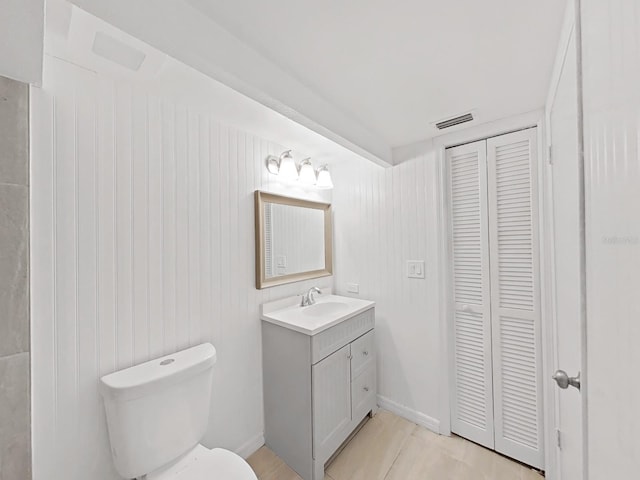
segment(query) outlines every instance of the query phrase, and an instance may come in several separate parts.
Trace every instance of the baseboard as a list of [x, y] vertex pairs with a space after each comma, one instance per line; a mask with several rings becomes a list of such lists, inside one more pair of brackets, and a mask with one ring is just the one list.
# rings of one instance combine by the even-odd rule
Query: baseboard
[[264, 433], [259, 433], [239, 447], [240, 448], [235, 449], [235, 453], [242, 457], [242, 458], [246, 459], [254, 453], [265, 444]]
[[377, 397], [379, 407], [426, 428], [436, 433], [440, 434], [440, 421], [423, 413], [417, 411], [393, 401], [383, 396], [379, 395]]

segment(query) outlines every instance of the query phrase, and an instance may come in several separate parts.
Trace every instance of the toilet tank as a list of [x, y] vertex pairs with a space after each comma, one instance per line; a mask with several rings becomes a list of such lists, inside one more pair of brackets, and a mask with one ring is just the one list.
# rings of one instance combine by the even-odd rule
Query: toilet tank
[[135, 478], [149, 473], [175, 460], [198, 444], [206, 432], [209, 415], [213, 365], [216, 360], [216, 349], [209, 343], [200, 345], [101, 377], [100, 387], [105, 406], [112, 454], [116, 469], [123, 478]]

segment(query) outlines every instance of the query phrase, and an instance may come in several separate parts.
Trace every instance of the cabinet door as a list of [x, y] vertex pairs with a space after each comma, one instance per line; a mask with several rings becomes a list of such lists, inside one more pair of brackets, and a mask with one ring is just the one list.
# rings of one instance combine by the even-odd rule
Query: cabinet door
[[339, 447], [349, 433], [351, 418], [350, 357], [350, 345], [346, 345], [320, 362], [312, 366], [313, 410], [313, 442], [314, 458], [324, 458], [328, 452], [332, 452]]

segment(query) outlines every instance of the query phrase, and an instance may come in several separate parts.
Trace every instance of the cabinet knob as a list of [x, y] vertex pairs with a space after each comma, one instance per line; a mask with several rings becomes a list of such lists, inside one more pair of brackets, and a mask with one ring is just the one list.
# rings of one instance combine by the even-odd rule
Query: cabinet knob
[[352, 359], [352, 355], [349, 354], [347, 357], [347, 359]]
[[369, 391], [369, 387], [364, 386], [366, 387], [363, 388], [365, 392], [368, 392]]
[[362, 352], [364, 356], [367, 356], [369, 352], [365, 350], [365, 351]]

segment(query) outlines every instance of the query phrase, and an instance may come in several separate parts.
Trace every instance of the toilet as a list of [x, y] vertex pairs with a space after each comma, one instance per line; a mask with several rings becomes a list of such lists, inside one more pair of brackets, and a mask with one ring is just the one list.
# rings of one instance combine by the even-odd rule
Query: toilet
[[216, 360], [216, 349], [210, 344], [206, 343], [101, 377], [100, 388], [104, 400], [112, 455], [116, 470], [124, 479], [169, 480], [258, 480], [250, 466], [237, 454], [221, 448], [209, 449], [199, 443], [207, 430], [210, 406], [213, 366]]

